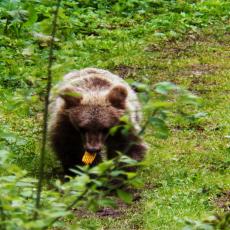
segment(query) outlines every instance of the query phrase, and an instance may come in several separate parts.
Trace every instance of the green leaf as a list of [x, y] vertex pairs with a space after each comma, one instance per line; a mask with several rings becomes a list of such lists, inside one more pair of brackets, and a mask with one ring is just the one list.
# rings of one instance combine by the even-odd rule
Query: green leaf
[[116, 191], [119, 198], [123, 200], [125, 203], [130, 204], [132, 202], [133, 198], [131, 194], [122, 190], [118, 189]]
[[112, 199], [106, 198], [108, 199], [103, 199], [99, 200], [99, 204], [100, 206], [111, 207], [116, 207], [116, 203], [114, 199]]
[[108, 161], [103, 162], [96, 166], [90, 169], [90, 173], [97, 174], [97, 175], [101, 175], [107, 171], [107, 170], [112, 168], [114, 166], [114, 162], [112, 160], [108, 160]]
[[135, 187], [136, 188], [140, 188], [144, 186], [144, 183], [142, 179], [137, 177], [133, 177], [135, 178], [130, 179], [129, 184]]
[[169, 91], [176, 90], [177, 90], [180, 88], [174, 84], [170, 82], [161, 82], [157, 84], [156, 83], [155, 88], [156, 86], [155, 91], [158, 93], [165, 95], [167, 95]]
[[1, 151], [0, 149], [0, 164], [2, 160], [3, 163], [4, 161], [7, 157], [9, 153], [7, 150], [2, 149]]
[[111, 172], [110, 175], [115, 177], [120, 175], [124, 175], [126, 173], [124, 171], [120, 170], [115, 170]]
[[32, 7], [30, 7], [28, 13], [29, 11], [29, 16], [27, 21], [28, 22], [24, 23], [24, 26], [28, 27], [31, 26], [37, 21], [38, 17], [36, 12], [34, 8]]
[[137, 161], [125, 155], [122, 155], [119, 160], [121, 161], [119, 162], [125, 163], [130, 165], [128, 166], [133, 166], [139, 164]]
[[140, 92], [149, 92], [149, 86], [145, 84], [137, 82], [133, 82], [131, 85], [135, 88], [135, 91]]
[[128, 178], [128, 179], [132, 179], [136, 177], [138, 175], [134, 172], [127, 172], [126, 174]]
[[201, 117], [206, 117], [207, 115], [207, 113], [203, 112], [199, 112], [195, 114], [192, 116], [196, 119], [203, 118]]
[[156, 117], [152, 117], [149, 119], [149, 123], [154, 127], [155, 135], [156, 137], [164, 139], [168, 137], [169, 133], [169, 130], [164, 120], [161, 119]]
[[118, 126], [115, 126], [111, 128], [110, 127], [109, 134], [112, 136], [114, 136], [119, 129], [119, 128], [123, 127], [120, 125], [116, 125]]

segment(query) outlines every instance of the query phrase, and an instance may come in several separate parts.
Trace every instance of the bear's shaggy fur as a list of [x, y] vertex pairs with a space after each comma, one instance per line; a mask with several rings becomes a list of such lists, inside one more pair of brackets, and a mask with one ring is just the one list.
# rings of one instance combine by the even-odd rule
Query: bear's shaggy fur
[[[64, 76], [63, 81], [55, 87], [51, 100], [50, 109], [49, 134], [52, 147], [62, 164], [65, 174], [71, 175], [69, 169], [77, 165], [82, 165], [82, 158], [85, 151], [93, 153], [97, 153], [94, 164], [101, 161], [101, 152], [106, 152], [107, 158], [110, 159], [116, 156], [118, 151], [123, 153], [137, 160], [142, 160], [146, 148], [142, 141], [138, 135], [140, 128], [139, 124], [141, 119], [140, 106], [138, 99], [135, 93], [131, 88], [124, 80], [108, 71], [94, 68], [87, 68], [79, 71], [74, 71]], [[125, 135], [120, 128], [114, 135], [109, 135], [109, 129], [121, 123], [120, 119], [124, 114], [128, 114], [130, 121], [133, 126]]]

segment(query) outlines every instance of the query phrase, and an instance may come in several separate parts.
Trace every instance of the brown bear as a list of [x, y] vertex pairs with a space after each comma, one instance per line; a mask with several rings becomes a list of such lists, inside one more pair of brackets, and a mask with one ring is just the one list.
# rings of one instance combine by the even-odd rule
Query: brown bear
[[[93, 164], [100, 162], [104, 153], [108, 159], [114, 158], [120, 152], [129, 156], [134, 159], [139, 161], [143, 159], [146, 148], [143, 142], [139, 136], [141, 116], [140, 105], [136, 94], [124, 80], [108, 71], [94, 68], [87, 68], [79, 71], [74, 71], [64, 76], [63, 81], [54, 88], [51, 98], [49, 128], [49, 134], [52, 148], [61, 162], [65, 174], [71, 175], [69, 169], [73, 168], [77, 165], [83, 165], [82, 158], [85, 152], [97, 154]], [[120, 119], [126, 113], [132, 126], [126, 133], [119, 129], [112, 136], [109, 131], [113, 127], [123, 123]]]

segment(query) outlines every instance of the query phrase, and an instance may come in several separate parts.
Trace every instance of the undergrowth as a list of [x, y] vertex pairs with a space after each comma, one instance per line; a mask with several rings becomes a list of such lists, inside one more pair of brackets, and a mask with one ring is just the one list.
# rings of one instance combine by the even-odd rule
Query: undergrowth
[[[128, 207], [118, 207], [119, 215], [114, 219], [109, 216], [105, 219], [95, 214], [79, 220], [82, 226], [93, 229], [179, 229], [186, 225], [188, 229], [221, 229], [221, 221], [227, 219], [225, 224], [229, 224], [229, 218], [225, 211], [229, 211], [229, 199], [220, 206], [220, 199], [229, 189], [229, 138], [229, 97], [229, 53], [230, 29], [229, 25], [230, 5], [229, 1], [219, 0], [195, 1], [156, 1], [152, 0], [142, 1], [131, 0], [97, 1], [62, 1], [58, 22], [53, 70], [55, 84], [67, 71], [91, 66], [108, 69], [127, 79], [135, 87], [147, 87], [143, 84], [135, 85], [135, 80], [147, 85], [152, 89], [158, 82], [169, 81], [188, 89], [195, 95], [200, 96], [203, 106], [202, 113], [196, 113], [195, 117], [189, 115], [191, 111], [186, 106], [182, 109], [174, 108], [181, 116], [170, 116], [166, 123], [171, 129], [162, 128], [169, 138], [161, 141], [153, 135], [160, 121], [152, 120], [155, 129], [149, 128], [144, 136], [149, 145], [149, 150], [146, 160], [146, 166], [138, 173], [145, 183], [145, 187], [141, 190], [141, 200]], [[55, 1], [45, 1], [1, 0], [0, 5], [0, 120], [1, 124], [0, 137], [1, 151], [10, 153], [9, 164], [25, 169], [31, 177], [37, 175], [40, 149], [44, 90], [46, 82], [46, 75], [49, 42], [50, 44], [51, 18]], [[56, 178], [60, 170], [59, 164], [51, 152], [47, 152], [45, 170], [48, 181]], [[198, 221], [214, 215], [211, 221]], [[33, 179], [25, 183], [35, 183]], [[143, 92], [139, 95], [145, 100]], [[67, 219], [67, 223], [73, 222]]]

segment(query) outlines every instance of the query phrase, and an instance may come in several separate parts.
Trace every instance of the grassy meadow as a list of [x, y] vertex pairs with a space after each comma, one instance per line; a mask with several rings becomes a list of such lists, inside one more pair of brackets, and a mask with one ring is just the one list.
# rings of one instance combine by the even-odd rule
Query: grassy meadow
[[[230, 18], [230, 2], [222, 0], [190, 1], [150, 1], [121, 0], [117, 1], [77, 1], [62, 1], [59, 14], [54, 55], [53, 76], [53, 84], [57, 83], [67, 71], [88, 67], [94, 67], [107, 69], [127, 79], [131, 79], [152, 86], [160, 82], [168, 81], [187, 89], [202, 99], [199, 111], [206, 114], [194, 122], [189, 122], [177, 117], [168, 120], [167, 123], [170, 128], [170, 136], [166, 139], [155, 138], [152, 127], [147, 129], [144, 137], [149, 149], [145, 159], [143, 169], [138, 171], [138, 176], [144, 181], [144, 186], [138, 190], [140, 198], [128, 205], [119, 201], [116, 209], [108, 208], [95, 213], [87, 212], [80, 215], [77, 211], [72, 211], [72, 217], [65, 220], [67, 226], [53, 229], [71, 229], [72, 222], [76, 222], [84, 229], [157, 229], [161, 230], [192, 229], [229, 229], [230, 219], [228, 215], [230, 198], [230, 138]], [[44, 100], [44, 91], [46, 82], [49, 39], [51, 27], [52, 11], [55, 1], [4, 1], [0, 2], [0, 120], [1, 124], [0, 135], [0, 157], [4, 150], [9, 152], [8, 163], [27, 171], [30, 177], [36, 177], [38, 174]], [[50, 150], [46, 155], [45, 166], [46, 181], [57, 179], [60, 166]], [[214, 215], [226, 216], [225, 225], [215, 227], [210, 217]], [[209, 224], [201, 221], [209, 217]], [[15, 12], [24, 10], [28, 12], [19, 14]], [[0, 169], [0, 175], [5, 175], [5, 171]]]

